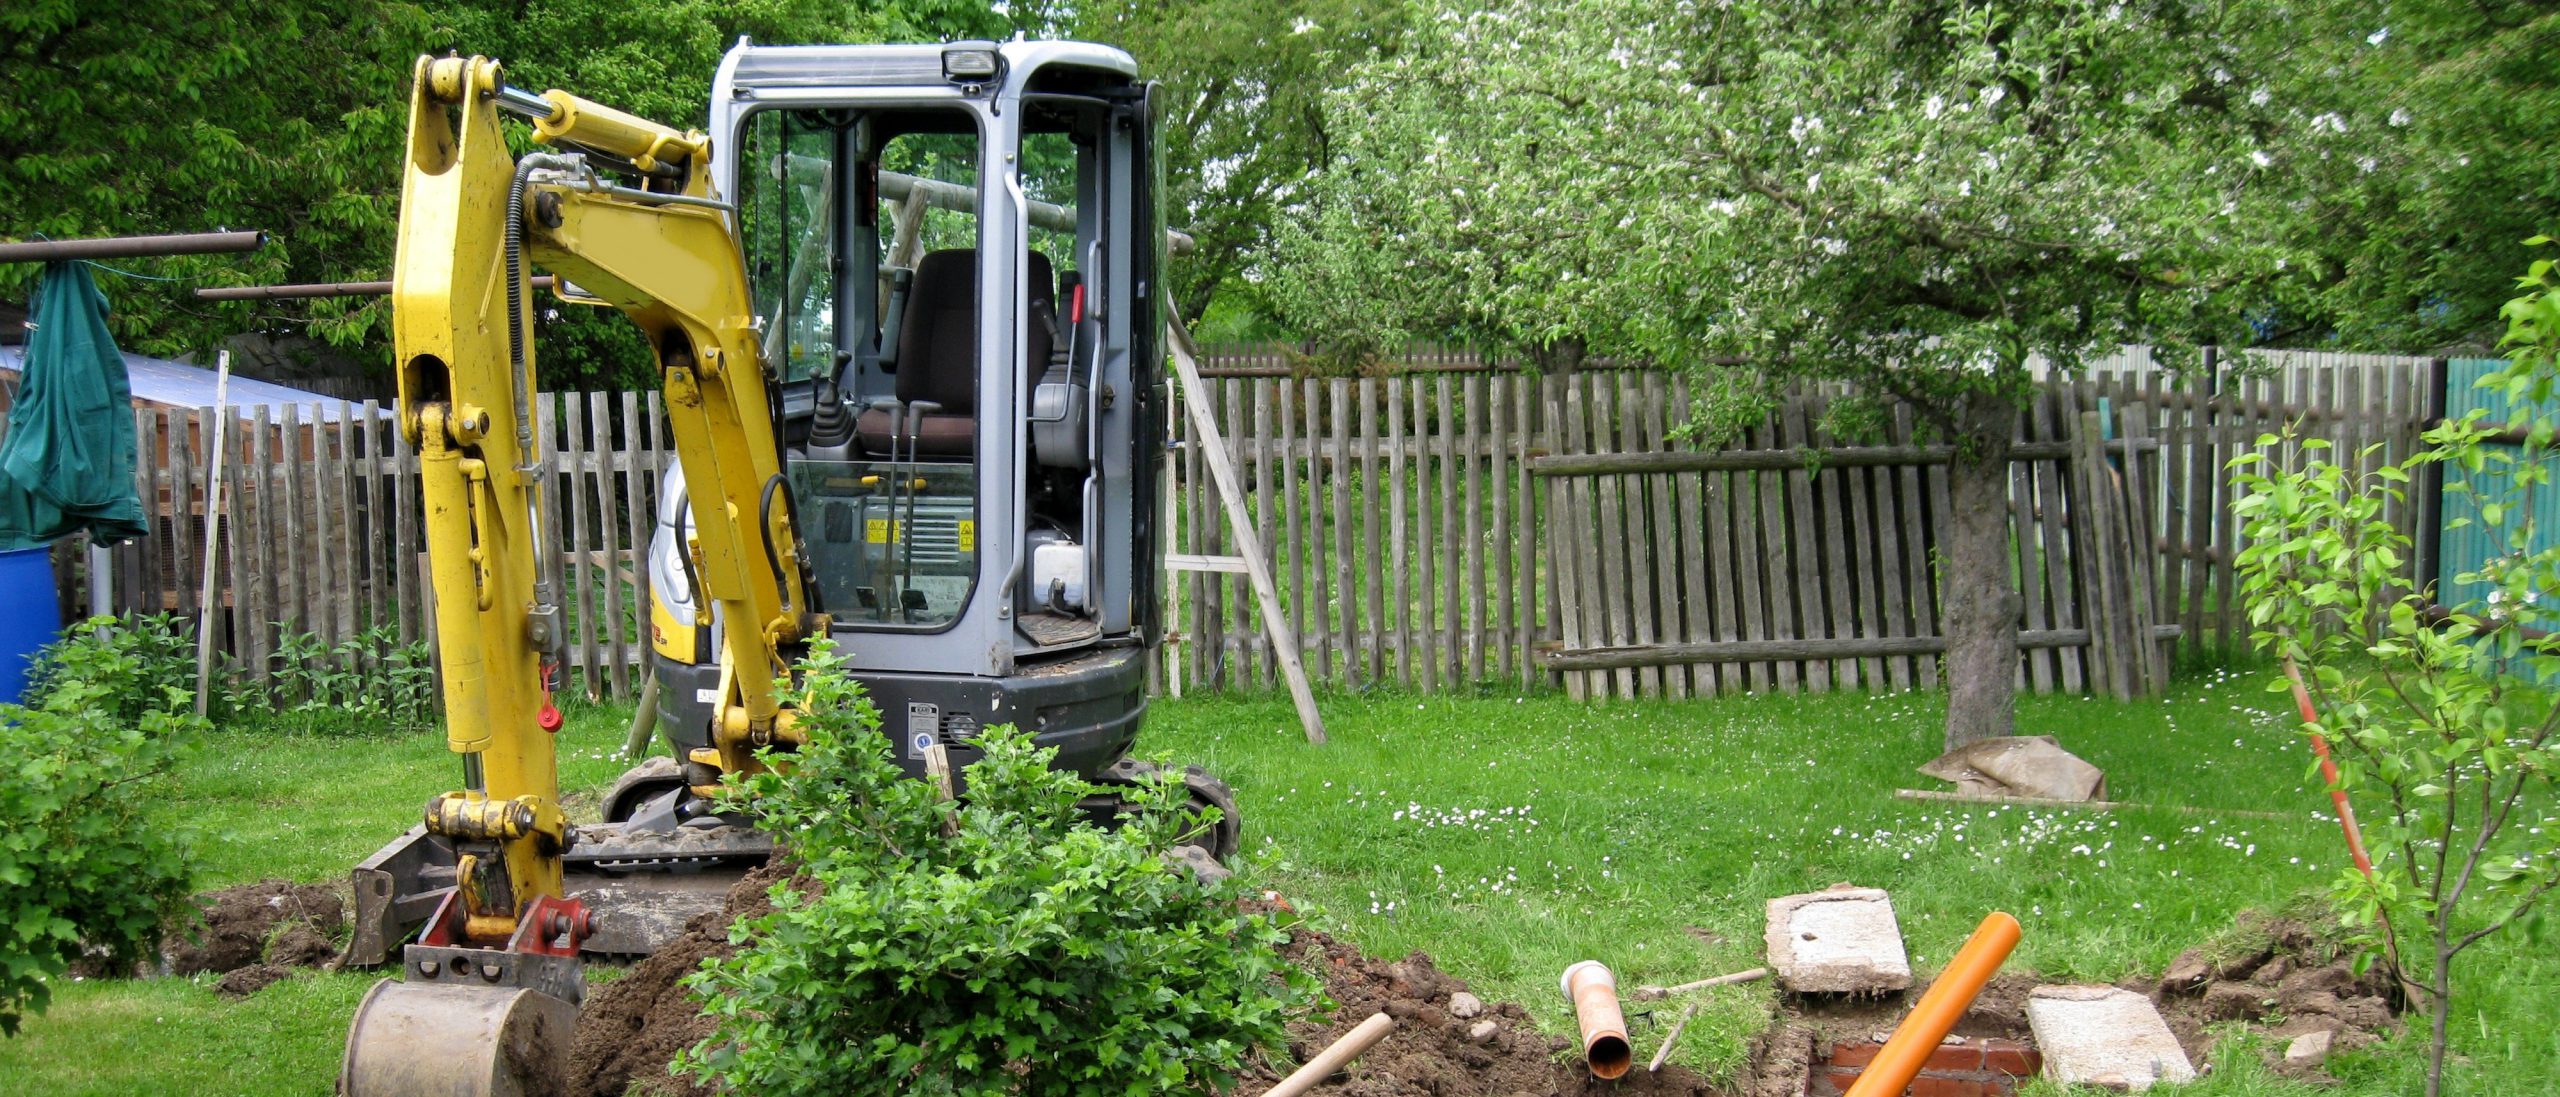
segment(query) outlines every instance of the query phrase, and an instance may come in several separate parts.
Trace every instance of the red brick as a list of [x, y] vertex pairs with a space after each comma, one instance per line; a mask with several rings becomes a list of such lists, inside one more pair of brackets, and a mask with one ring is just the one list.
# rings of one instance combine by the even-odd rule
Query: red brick
[[2008, 1097], [1997, 1088], [1975, 1081], [1933, 1077], [1924, 1074], [1915, 1078], [1906, 1092], [1909, 1097]]
[[2018, 1078], [2033, 1077], [2040, 1073], [2042, 1055], [2033, 1048], [2014, 1041], [1992, 1040], [1984, 1043], [1984, 1069]]
[[1864, 1068], [1876, 1058], [1884, 1046], [1869, 1040], [1860, 1040], [1836, 1043], [1829, 1060], [1832, 1066], [1840, 1068]]
[[1983, 1062], [1983, 1052], [1979, 1045], [1968, 1042], [1956, 1044], [1943, 1044], [1932, 1052], [1924, 1064], [1923, 1070], [1939, 1072], [1956, 1072], [1981, 1070]]

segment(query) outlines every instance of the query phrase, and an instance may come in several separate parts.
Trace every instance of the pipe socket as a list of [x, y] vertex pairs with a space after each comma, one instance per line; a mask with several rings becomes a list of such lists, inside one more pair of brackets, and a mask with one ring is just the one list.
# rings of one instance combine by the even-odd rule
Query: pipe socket
[[1600, 962], [1587, 960], [1567, 967], [1560, 981], [1564, 995], [1573, 1005], [1579, 1022], [1584, 1059], [1593, 1076], [1612, 1081], [1626, 1074], [1632, 1066], [1632, 1051], [1627, 1037], [1626, 1024], [1613, 972]]

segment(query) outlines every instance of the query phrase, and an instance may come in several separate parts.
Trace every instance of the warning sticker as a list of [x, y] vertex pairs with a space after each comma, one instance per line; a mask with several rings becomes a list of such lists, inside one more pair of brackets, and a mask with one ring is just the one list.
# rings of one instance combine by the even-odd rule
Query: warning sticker
[[865, 533], [867, 543], [875, 544], [890, 544], [899, 537], [899, 532], [896, 527], [896, 523], [889, 519], [874, 518], [866, 520]]
[[974, 520], [961, 520], [956, 523], [956, 536], [958, 551], [965, 553], [974, 552]]

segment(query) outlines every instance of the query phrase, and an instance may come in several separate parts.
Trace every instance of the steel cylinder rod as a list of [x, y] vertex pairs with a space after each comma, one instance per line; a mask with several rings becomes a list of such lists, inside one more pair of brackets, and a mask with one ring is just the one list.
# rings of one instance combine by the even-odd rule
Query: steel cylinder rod
[[256, 250], [267, 241], [266, 233], [257, 231], [131, 236], [0, 243], [0, 263], [141, 258], [195, 254], [239, 253]]
[[[216, 301], [290, 299], [359, 296], [383, 296], [391, 293], [391, 281], [373, 281], [200, 288], [193, 292], [198, 299]], [[551, 275], [540, 275], [531, 279], [536, 288], [551, 288], [557, 280]]]

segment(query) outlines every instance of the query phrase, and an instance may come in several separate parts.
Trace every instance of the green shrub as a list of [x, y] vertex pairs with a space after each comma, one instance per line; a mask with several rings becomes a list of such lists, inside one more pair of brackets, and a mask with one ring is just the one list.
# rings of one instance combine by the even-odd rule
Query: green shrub
[[156, 648], [150, 633], [96, 627], [47, 651], [32, 707], [0, 706], [0, 855], [0, 1033], [14, 1034], [24, 1014], [41, 1012], [49, 1000], [48, 982], [88, 952], [112, 970], [126, 970], [155, 954], [165, 922], [180, 910], [191, 888], [188, 858], [162, 811], [162, 781], [203, 732], [184, 688], [150, 678]]
[[83, 697], [78, 706], [126, 721], [136, 721], [147, 711], [191, 710], [194, 681], [194, 641], [171, 615], [95, 616], [66, 631], [64, 637], [42, 650], [31, 668], [25, 702], [31, 708], [47, 707], [47, 699], [61, 690], [77, 690]]
[[1179, 782], [1146, 787], [1125, 826], [1108, 832], [1086, 823], [1075, 806], [1092, 786], [1048, 766], [1052, 754], [1012, 727], [990, 728], [979, 742], [986, 756], [966, 769], [966, 801], [947, 805], [927, 783], [903, 778], [873, 708], [824, 647], [804, 663], [798, 726], [810, 736], [786, 775], [758, 774], [732, 786], [796, 860], [804, 879], [773, 888], [774, 912], [733, 926], [731, 938], [746, 945], [733, 959], [710, 961], [687, 982], [719, 1023], [714, 1035], [678, 1059], [677, 1069], [757, 1095], [1217, 1093], [1254, 1049], [1277, 1046], [1286, 1020], [1315, 999], [1314, 981], [1277, 955], [1288, 935], [1269, 915], [1245, 910], [1237, 883], [1202, 884], [1161, 858], [1185, 823]]

